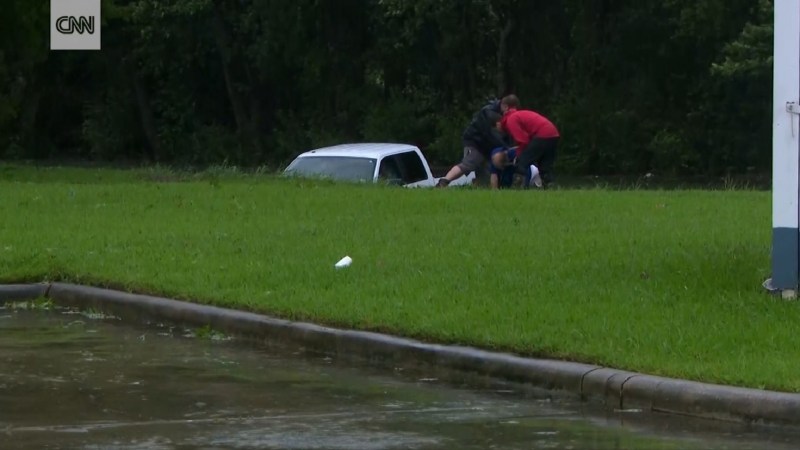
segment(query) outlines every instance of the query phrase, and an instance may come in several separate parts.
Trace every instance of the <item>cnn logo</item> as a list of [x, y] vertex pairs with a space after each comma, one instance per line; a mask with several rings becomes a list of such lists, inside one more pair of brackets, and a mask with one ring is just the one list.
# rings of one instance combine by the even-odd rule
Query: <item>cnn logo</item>
[[92, 16], [88, 17], [84, 16], [77, 17], [71, 16], [61, 16], [56, 21], [56, 27], [57, 31], [63, 34], [70, 34], [74, 33], [85, 34], [93, 34], [95, 29], [95, 18]]
[[51, 50], [101, 50], [101, 33], [100, 26], [101, 0], [50, 0], [51, 12]]

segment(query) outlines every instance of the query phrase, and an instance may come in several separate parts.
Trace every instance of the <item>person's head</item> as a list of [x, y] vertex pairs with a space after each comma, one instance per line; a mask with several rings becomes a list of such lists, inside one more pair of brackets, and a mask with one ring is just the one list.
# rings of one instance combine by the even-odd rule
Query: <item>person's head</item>
[[504, 97], [501, 101], [501, 111], [505, 114], [511, 109], [518, 109], [519, 105], [519, 100], [517, 96], [513, 94], [511, 94]]
[[491, 156], [491, 160], [493, 165], [497, 168], [502, 169], [513, 163], [512, 157], [510, 153], [509, 149], [503, 148], [497, 148], [492, 151]]
[[486, 114], [486, 117], [490, 126], [496, 128], [497, 130], [501, 130], [501, 124], [502, 116], [496, 112], [492, 111], [488, 111]]

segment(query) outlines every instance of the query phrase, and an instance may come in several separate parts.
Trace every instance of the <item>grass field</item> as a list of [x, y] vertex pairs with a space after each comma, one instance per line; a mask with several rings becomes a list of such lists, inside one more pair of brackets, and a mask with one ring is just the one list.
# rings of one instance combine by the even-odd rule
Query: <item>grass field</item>
[[[95, 169], [34, 169], [0, 165], [0, 282], [55, 280], [111, 286], [327, 324], [388, 332], [428, 340], [601, 364], [617, 368], [704, 381], [800, 392], [800, 312], [798, 305], [766, 294], [760, 286], [770, 271], [771, 194], [763, 191], [610, 191], [594, 189], [535, 192], [462, 189], [430, 190], [347, 185], [220, 173], [182, 176], [156, 169], [121, 172]], [[350, 268], [335, 271], [333, 264], [346, 254], [355, 260]]]

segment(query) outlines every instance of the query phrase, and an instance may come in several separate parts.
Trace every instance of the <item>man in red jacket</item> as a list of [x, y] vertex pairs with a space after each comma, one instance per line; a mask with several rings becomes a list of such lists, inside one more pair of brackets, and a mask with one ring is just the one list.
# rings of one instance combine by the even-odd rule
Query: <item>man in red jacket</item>
[[517, 144], [516, 163], [517, 173], [525, 175], [528, 168], [532, 165], [538, 167], [542, 179], [543, 187], [547, 188], [552, 182], [557, 145], [560, 138], [560, 133], [554, 124], [547, 118], [533, 111], [519, 109], [519, 99], [513, 94], [503, 98], [501, 102], [501, 109], [504, 115], [501, 124], [503, 130], [511, 136]]

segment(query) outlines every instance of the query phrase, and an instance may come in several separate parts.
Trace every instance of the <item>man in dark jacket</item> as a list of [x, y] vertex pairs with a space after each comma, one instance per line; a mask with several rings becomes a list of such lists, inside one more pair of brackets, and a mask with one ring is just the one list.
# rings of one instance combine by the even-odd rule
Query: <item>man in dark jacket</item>
[[437, 187], [446, 187], [451, 181], [471, 172], [476, 172], [476, 178], [483, 178], [487, 175], [485, 172], [490, 161], [492, 149], [507, 146], [495, 125], [502, 119], [502, 114], [499, 100], [493, 100], [483, 107], [473, 116], [472, 120], [462, 134], [463, 150], [463, 156], [461, 162], [452, 167], [446, 175], [438, 180]]

